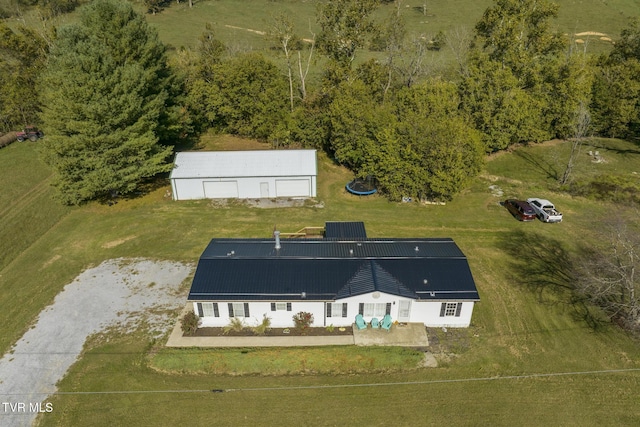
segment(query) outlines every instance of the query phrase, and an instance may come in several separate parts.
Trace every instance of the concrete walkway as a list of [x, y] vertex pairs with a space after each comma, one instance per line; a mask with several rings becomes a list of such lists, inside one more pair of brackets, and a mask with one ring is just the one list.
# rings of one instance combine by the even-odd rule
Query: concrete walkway
[[[166, 344], [167, 347], [280, 347], [303, 346], [321, 346], [344, 345], [354, 345], [354, 335], [326, 336], [292, 336], [270, 337], [263, 336], [231, 337], [227, 336], [221, 337], [184, 337], [181, 328], [181, 324], [178, 319]], [[192, 309], [192, 305], [188, 304], [185, 310]]]
[[[387, 346], [428, 347], [428, 340], [425, 325], [418, 323], [411, 323], [403, 325], [393, 325], [390, 331], [369, 328], [360, 330], [354, 327], [353, 335], [327, 336], [283, 336], [273, 337], [259, 336], [237, 337], [184, 337], [178, 319], [166, 344], [167, 347], [286, 347], [309, 346], [357, 345], [364, 346], [370, 345]], [[188, 304], [185, 310], [190, 310], [192, 306]]]

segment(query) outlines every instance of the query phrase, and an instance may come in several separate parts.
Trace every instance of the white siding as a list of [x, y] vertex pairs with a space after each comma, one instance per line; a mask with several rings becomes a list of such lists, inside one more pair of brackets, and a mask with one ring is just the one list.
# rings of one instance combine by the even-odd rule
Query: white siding
[[[249, 302], [249, 317], [244, 319], [247, 326], [255, 326], [261, 323], [265, 313], [270, 319], [272, 327], [294, 327], [292, 318], [294, 314], [303, 311], [312, 313], [314, 317], [313, 327], [320, 327], [324, 326], [324, 302], [300, 301], [292, 301], [292, 311], [281, 310], [275, 311], [271, 311], [271, 302]], [[220, 317], [201, 317], [201, 327], [220, 327], [227, 326], [230, 321], [228, 306], [228, 301], [218, 303]], [[194, 312], [198, 315], [197, 302], [194, 302]]]
[[311, 178], [304, 178], [302, 179], [276, 179], [276, 197], [311, 197]]
[[[170, 177], [174, 200], [185, 200], [209, 198], [227, 198], [296, 197], [316, 197], [317, 166], [315, 150], [267, 150], [263, 151], [227, 152], [181, 152], [176, 155], [175, 165]], [[211, 184], [235, 181], [237, 186], [237, 196], [227, 184]], [[268, 196], [264, 193], [268, 188]]]
[[[311, 312], [314, 317], [313, 327], [322, 327], [332, 325], [337, 327], [344, 326], [350, 326], [355, 322], [355, 318], [359, 311], [359, 303], [365, 303], [384, 304], [391, 303], [391, 309], [390, 314], [393, 321], [398, 320], [399, 301], [407, 298], [377, 292], [378, 298], [374, 298], [375, 293], [351, 297], [336, 301], [338, 303], [347, 303], [347, 317], [342, 317], [342, 313], [336, 313], [331, 317], [326, 317], [326, 307], [325, 302], [315, 301], [292, 301], [292, 311], [280, 310], [271, 312], [271, 302], [249, 302], [249, 317], [244, 319], [247, 326], [255, 326], [261, 323], [265, 313], [270, 319], [272, 327], [294, 327], [292, 316], [300, 311]], [[410, 323], [422, 323], [429, 327], [469, 327], [474, 303], [470, 301], [462, 302], [460, 316], [440, 316], [442, 303], [448, 301], [419, 301], [411, 300]], [[230, 321], [227, 301], [218, 303], [220, 317], [201, 317], [201, 327], [220, 327], [227, 326]], [[198, 314], [197, 303], [194, 301], [194, 312]], [[370, 323], [372, 316], [365, 316], [365, 321]], [[380, 319], [384, 316], [375, 316]]]
[[[172, 179], [173, 196], [174, 200], [188, 200], [208, 198], [228, 198], [237, 197], [243, 199], [255, 199], [263, 197], [263, 189], [267, 188], [269, 192], [268, 197], [315, 197], [315, 177], [305, 177], [295, 181], [304, 183], [304, 190], [297, 192], [287, 192], [286, 195], [280, 194], [276, 194], [277, 182], [277, 178], [269, 177], [257, 177], [253, 178], [238, 178], [234, 180], [227, 179], [223, 180], [217, 179]], [[237, 190], [236, 196], [230, 195], [222, 195], [218, 193], [214, 196], [210, 188], [220, 182], [230, 183], [231, 182], [235, 183]]]
[[453, 316], [440, 317], [441, 307], [443, 302], [456, 302], [454, 301], [423, 301], [419, 302], [415, 301], [412, 304], [411, 322], [418, 322], [423, 323], [428, 327], [468, 327], [471, 321], [471, 317], [474, 305], [473, 301], [461, 302], [462, 306], [459, 317]]
[[238, 181], [204, 181], [203, 184], [204, 194], [205, 198], [209, 198], [213, 199], [218, 198], [237, 198], [239, 194], [238, 191]]

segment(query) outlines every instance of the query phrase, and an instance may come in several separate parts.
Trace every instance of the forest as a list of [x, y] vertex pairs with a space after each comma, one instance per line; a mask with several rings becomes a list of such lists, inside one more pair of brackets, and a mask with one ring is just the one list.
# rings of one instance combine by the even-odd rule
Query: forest
[[[274, 15], [267, 36], [277, 56], [254, 50], [237, 50], [224, 43], [209, 24], [203, 29], [196, 48], [168, 49], [140, 11], [122, 0], [98, 0], [84, 5], [74, 1], [35, 1], [21, 6], [38, 10], [45, 24], [39, 27], [0, 23], [0, 131], [7, 132], [35, 123], [45, 131], [41, 154], [56, 173], [55, 183], [61, 203], [74, 205], [140, 191], [141, 185], [170, 170], [173, 151], [190, 146], [203, 132], [212, 131], [262, 140], [278, 148], [313, 147], [324, 151], [359, 177], [374, 176], [382, 193], [394, 201], [408, 196], [417, 200], [450, 201], [482, 170], [486, 154], [508, 149], [515, 144], [529, 144], [555, 139], [571, 139], [576, 144], [590, 136], [635, 139], [640, 129], [640, 20], [630, 20], [608, 50], [594, 55], [552, 25], [558, 14], [558, 5], [548, 0], [495, 0], [472, 29], [457, 28], [425, 38], [408, 35], [402, 1], [364, 0], [315, 1], [317, 32], [300, 31], [287, 14]], [[443, 67], [430, 67], [426, 56], [447, 48], [455, 60]], [[77, 20], [57, 26], [52, 18], [76, 10]], [[567, 186], [571, 183], [571, 158], [559, 184]], [[161, 13], [166, 4], [146, 4], [147, 13]], [[0, 12], [4, 18], [11, 18], [13, 11], [5, 6]], [[384, 4], [386, 15], [380, 20], [378, 10]], [[310, 78], [310, 69], [319, 77]]]

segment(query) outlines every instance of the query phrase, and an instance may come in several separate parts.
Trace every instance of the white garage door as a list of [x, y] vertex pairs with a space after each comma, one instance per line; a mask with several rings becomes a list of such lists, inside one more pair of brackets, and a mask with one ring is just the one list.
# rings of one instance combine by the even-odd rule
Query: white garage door
[[276, 180], [276, 197], [310, 197], [310, 179], [296, 179], [294, 180]]
[[209, 181], [204, 181], [204, 188], [205, 198], [209, 198], [213, 199], [218, 198], [238, 198], [238, 188], [237, 181], [219, 181], [215, 182]]

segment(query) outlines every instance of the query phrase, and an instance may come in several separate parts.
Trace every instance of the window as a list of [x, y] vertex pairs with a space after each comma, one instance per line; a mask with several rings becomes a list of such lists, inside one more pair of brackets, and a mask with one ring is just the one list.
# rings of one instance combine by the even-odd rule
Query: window
[[292, 311], [292, 303], [290, 302], [275, 302], [271, 303], [271, 311]]
[[364, 303], [363, 312], [363, 317], [384, 317], [386, 313], [386, 309], [387, 303]]
[[327, 303], [326, 307], [327, 313], [327, 317], [347, 317], [347, 303]]
[[202, 303], [197, 303], [198, 315], [200, 317], [219, 317], [219, 311], [217, 303], [207, 302]]
[[448, 302], [444, 303], [444, 301], [441, 306], [440, 317], [446, 317], [451, 316], [460, 317], [461, 310], [462, 306], [462, 303], [454, 303]]
[[229, 317], [249, 317], [249, 304], [247, 303], [228, 303], [229, 315]]

